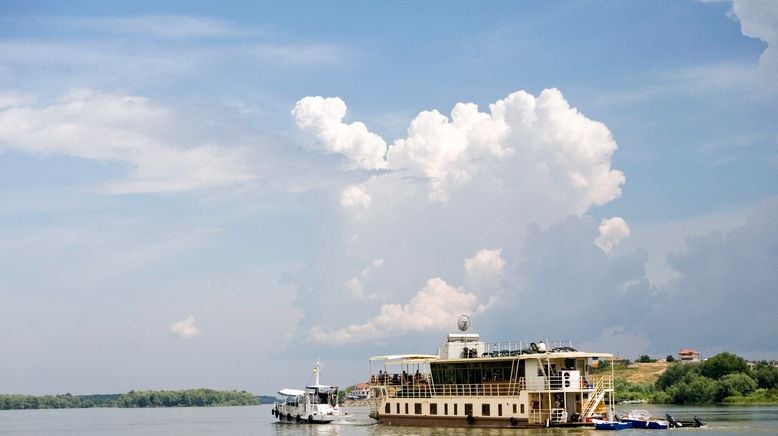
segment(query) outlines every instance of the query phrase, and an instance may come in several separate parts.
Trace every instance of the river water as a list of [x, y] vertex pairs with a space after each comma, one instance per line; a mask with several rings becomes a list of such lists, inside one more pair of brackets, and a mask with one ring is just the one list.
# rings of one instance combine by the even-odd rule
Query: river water
[[[364, 408], [347, 409], [354, 418], [349, 424], [316, 425], [280, 423], [271, 416], [271, 405], [241, 407], [129, 409], [107, 408], [47, 410], [0, 410], [0, 436], [78, 435], [83, 436], [109, 435], [122, 436], [155, 435], [182, 435], [199, 436], [210, 435], [347, 436], [368, 435], [375, 436], [416, 435], [421, 436], [444, 435], [573, 435], [608, 434], [590, 429], [537, 429], [529, 430], [507, 429], [439, 428], [393, 427], [373, 424]], [[662, 433], [733, 435], [742, 434], [778, 434], [778, 406], [721, 406], [699, 407], [667, 406], [640, 406], [634, 407], [646, 409], [656, 416], [663, 417], [665, 412], [670, 412], [678, 419], [686, 419], [696, 415], [708, 423], [707, 428], [667, 430]], [[651, 430], [625, 430], [618, 435], [657, 433]], [[621, 406], [616, 412], [626, 412], [630, 406]]]

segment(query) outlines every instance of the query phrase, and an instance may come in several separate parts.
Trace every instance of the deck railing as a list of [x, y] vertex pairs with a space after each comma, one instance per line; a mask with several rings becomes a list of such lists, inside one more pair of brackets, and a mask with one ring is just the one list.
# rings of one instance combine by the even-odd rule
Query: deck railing
[[544, 391], [593, 391], [598, 383], [601, 381], [605, 390], [613, 390], [613, 378], [610, 376], [588, 376], [580, 378], [577, 385], [570, 385], [570, 381], [563, 376], [558, 375], [554, 376], [533, 378], [528, 381], [526, 386], [529, 391], [539, 392]]
[[521, 378], [514, 382], [489, 382], [477, 384], [431, 384], [426, 377], [417, 383], [399, 384], [371, 383], [371, 387], [384, 387], [387, 397], [396, 398], [429, 398], [433, 396], [517, 396], [521, 391], [542, 392], [567, 391], [594, 392], [597, 386], [601, 385], [603, 390], [610, 392], [613, 388], [613, 378], [609, 376], [589, 376], [582, 378], [577, 386], [563, 386], [564, 379], [560, 376], [527, 379]]

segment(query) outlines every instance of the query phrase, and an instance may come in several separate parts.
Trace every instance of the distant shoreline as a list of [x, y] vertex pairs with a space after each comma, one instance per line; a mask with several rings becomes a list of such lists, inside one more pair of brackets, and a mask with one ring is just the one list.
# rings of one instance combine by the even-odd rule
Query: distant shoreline
[[74, 395], [70, 394], [44, 395], [0, 394], [0, 410], [21, 410], [91, 408], [149, 408], [172, 407], [213, 407], [236, 406], [267, 404], [274, 402], [274, 397], [262, 395], [258, 396], [244, 391], [223, 391], [201, 388], [172, 391], [161, 390], [131, 391], [121, 394], [104, 394]]

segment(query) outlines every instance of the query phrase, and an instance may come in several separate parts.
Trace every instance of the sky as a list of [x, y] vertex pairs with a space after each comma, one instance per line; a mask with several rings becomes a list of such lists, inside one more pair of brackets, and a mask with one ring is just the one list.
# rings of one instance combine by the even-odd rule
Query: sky
[[322, 361], [321, 382], [346, 386], [368, 379], [368, 356], [403, 353], [435, 353], [462, 313], [472, 316], [472, 331], [487, 341], [569, 340], [579, 348], [637, 358], [641, 353], [661, 358], [690, 346], [708, 357], [725, 350], [752, 359], [778, 359], [778, 7], [773, 0], [698, 1], [406, 2], [91, 2], [0, 2], [0, 393], [81, 394], [203, 387], [268, 394], [308, 382], [314, 362]]

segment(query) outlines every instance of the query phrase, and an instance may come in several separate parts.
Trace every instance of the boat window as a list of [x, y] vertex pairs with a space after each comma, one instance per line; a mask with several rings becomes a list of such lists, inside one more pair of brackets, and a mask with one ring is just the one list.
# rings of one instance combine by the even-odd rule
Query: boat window
[[406, 416], [408, 413], [409, 415], [409, 407], [408, 403], [405, 403], [404, 407], [405, 411]]
[[389, 403], [387, 402], [385, 405], [385, 412], [386, 414], [390, 414], [391, 412], [391, 408]]
[[396, 414], [400, 414], [400, 403], [396, 403]]
[[456, 402], [454, 405], [453, 415], [458, 415], [458, 405]]
[[414, 413], [417, 415], [421, 415], [422, 413], [422, 404], [420, 403], [415, 403], [414, 406]]
[[481, 416], [490, 416], [490, 404], [482, 404]]
[[[513, 414], [516, 414], [517, 412], [517, 406], [514, 402], [512, 409], [513, 409]], [[523, 409], [522, 412], [523, 414]]]
[[471, 403], [465, 403], [464, 408], [464, 414], [470, 416], [474, 415], [473, 414], [473, 404]]
[[444, 406], [444, 415], [448, 415], [448, 403], [445, 403]]
[[521, 414], [524, 414], [525, 412], [525, 405], [522, 403], [520, 407], [521, 411]]
[[429, 406], [430, 409], [429, 412], [430, 415], [437, 415], [437, 403], [431, 403]]
[[498, 416], [502, 416], [502, 404], [498, 404]]
[[[491, 362], [441, 363], [431, 364], [431, 372], [435, 384], [478, 384], [486, 382], [505, 382], [510, 381], [513, 362], [500, 360]], [[519, 364], [519, 374], [523, 377], [524, 369], [523, 360]]]

